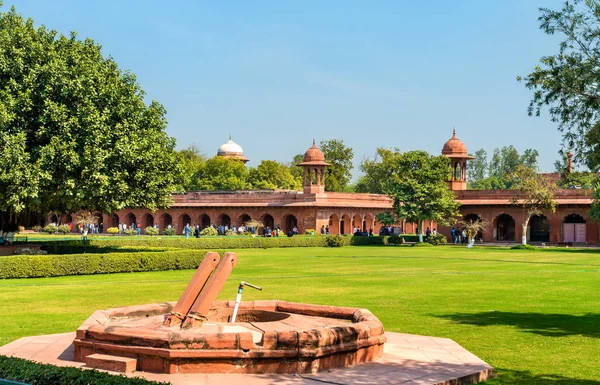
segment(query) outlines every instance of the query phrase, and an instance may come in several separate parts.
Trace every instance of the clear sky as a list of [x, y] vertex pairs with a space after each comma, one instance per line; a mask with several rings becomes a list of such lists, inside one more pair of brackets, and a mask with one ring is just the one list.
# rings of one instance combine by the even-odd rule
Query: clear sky
[[168, 111], [168, 133], [176, 138], [179, 149], [195, 143], [210, 157], [231, 134], [254, 166], [263, 158], [287, 162], [310, 146], [313, 137], [319, 140], [338, 138], [354, 149], [356, 165], [379, 147], [397, 147], [402, 150], [423, 149], [436, 155], [452, 133], [453, 125], [471, 153], [482, 147], [490, 154], [495, 147], [512, 144], [520, 151], [532, 147], [540, 151], [540, 167], [552, 172], [562, 138], [547, 114], [539, 118], [526, 116], [531, 92], [516, 81], [516, 75], [527, 75], [543, 56], [557, 52], [559, 39], [545, 35], [538, 28], [538, 7], [561, 8], [559, 0], [434, 0], [424, 1], [280, 0], [166, 1], [102, 0], [5, 0], [5, 10], [13, 4], [21, 14], [64, 34], [73, 30], [102, 44], [105, 55], [112, 55], [122, 68], [133, 71], [149, 98], [161, 102]]

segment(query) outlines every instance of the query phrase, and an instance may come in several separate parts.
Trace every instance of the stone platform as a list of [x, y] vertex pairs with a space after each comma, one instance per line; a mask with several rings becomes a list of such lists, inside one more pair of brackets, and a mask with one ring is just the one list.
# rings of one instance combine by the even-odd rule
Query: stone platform
[[[335, 369], [314, 374], [276, 374], [272, 375], [254, 374], [158, 374], [142, 372], [127, 373], [126, 376], [140, 376], [150, 380], [170, 382], [174, 385], [214, 385], [221, 384], [256, 385], [279, 384], [288, 385], [330, 383], [352, 385], [384, 384], [426, 385], [424, 384], [447, 385], [476, 383], [493, 377], [493, 368], [489, 365], [450, 339], [387, 332], [383, 356], [380, 360], [355, 366]], [[85, 368], [85, 364], [74, 361], [74, 352], [73, 341], [75, 333], [60, 334], [26, 337], [0, 347], [0, 355], [12, 356], [49, 364]]]

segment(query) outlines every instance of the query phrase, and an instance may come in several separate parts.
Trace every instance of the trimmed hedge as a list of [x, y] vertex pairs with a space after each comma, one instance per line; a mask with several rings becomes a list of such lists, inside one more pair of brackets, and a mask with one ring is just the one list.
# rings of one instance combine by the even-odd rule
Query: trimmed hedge
[[122, 375], [113, 375], [95, 370], [85, 370], [69, 367], [60, 367], [52, 365], [36, 363], [24, 359], [2, 356], [0, 356], [0, 379], [39, 385], [58, 385], [89, 384], [118, 385], [150, 385], [169, 384], [164, 382], [160, 382], [149, 381], [142, 378], [129, 378]]
[[[143, 247], [170, 248], [175, 249], [203, 249], [207, 250], [218, 249], [271, 248], [296, 247], [327, 247], [326, 236], [260, 237], [239, 236], [233, 237], [220, 236], [220, 237], [183, 238], [159, 237], [114, 237], [114, 239], [90, 239], [86, 241], [78, 240], [49, 241], [30, 242], [42, 245], [44, 249], [50, 252], [61, 250], [66, 253], [68, 248], [74, 248], [83, 252], [87, 246], [87, 251], [97, 249], [128, 247], [138, 248]], [[375, 245], [387, 245], [389, 236], [357, 237], [346, 235], [342, 237], [344, 241], [343, 246], [354, 245], [358, 246]], [[399, 235], [407, 242], [418, 242], [418, 236], [411, 234]]]
[[9, 256], [0, 258], [0, 279], [44, 277], [132, 272], [157, 271], [188, 269], [196, 269], [207, 251], [194, 249], [195, 250], [184, 250], [157, 252], [112, 253], [102, 254], [43, 255], [29, 255]]

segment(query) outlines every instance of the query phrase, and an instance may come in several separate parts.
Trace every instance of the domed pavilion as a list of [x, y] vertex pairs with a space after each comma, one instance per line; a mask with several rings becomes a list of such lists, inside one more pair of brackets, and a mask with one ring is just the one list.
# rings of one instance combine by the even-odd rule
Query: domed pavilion
[[453, 136], [443, 145], [442, 154], [443, 155], [450, 158], [453, 172], [451, 180], [448, 182], [452, 191], [461, 190], [467, 190], [467, 161], [474, 158], [469, 156], [465, 145], [456, 135], [456, 129], [453, 129]]
[[245, 157], [242, 147], [238, 144], [233, 141], [230, 134], [229, 140], [218, 148], [217, 155], [222, 157], [240, 160], [245, 164], [250, 160]]

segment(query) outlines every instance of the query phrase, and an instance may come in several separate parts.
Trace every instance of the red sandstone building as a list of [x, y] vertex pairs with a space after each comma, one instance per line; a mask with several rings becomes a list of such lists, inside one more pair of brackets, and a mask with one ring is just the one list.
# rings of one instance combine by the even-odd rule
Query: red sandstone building
[[[137, 223], [143, 228], [157, 224], [161, 230], [171, 225], [181, 232], [186, 224], [197, 224], [204, 228], [211, 225], [239, 226], [251, 219], [255, 219], [272, 228], [279, 226], [285, 233], [297, 227], [301, 234], [307, 229], [319, 229], [323, 226], [328, 226], [331, 234], [351, 234], [353, 228], [370, 229], [378, 235], [380, 226], [375, 219], [376, 215], [391, 208], [393, 203], [387, 196], [376, 194], [325, 192], [324, 185], [326, 162], [323, 154], [313, 142], [312, 147], [308, 149], [300, 166], [304, 168], [303, 191], [194, 191], [173, 195], [174, 202], [170, 208], [153, 212], [143, 209], [124, 209], [112, 215], [102, 214], [104, 228], [115, 227], [120, 223], [130, 224]], [[453, 176], [449, 184], [461, 205], [460, 211], [465, 219], [481, 219], [488, 224], [482, 236], [483, 240], [509, 243], [520, 241], [522, 235], [521, 224], [526, 216], [522, 210], [511, 204], [512, 190], [467, 190], [467, 161], [471, 159], [463, 142], [457, 138], [454, 131], [452, 138], [443, 145], [442, 154], [452, 159]], [[588, 213], [591, 203], [589, 190], [568, 189], [559, 191], [556, 196], [558, 207], [555, 213], [544, 213], [531, 219], [527, 231], [527, 241], [552, 243], [571, 242], [597, 244], [599, 239], [599, 228], [597, 223], [592, 223]], [[220, 147], [217, 155], [235, 158], [247, 162], [241, 147], [230, 139]], [[401, 225], [405, 233], [414, 233], [416, 226], [406, 222]], [[439, 232], [449, 237], [451, 227], [440, 225]], [[49, 214], [48, 221], [58, 222], [56, 214]], [[71, 217], [62, 217], [62, 222], [71, 222]], [[435, 223], [426, 223], [431, 229], [435, 228]]]

